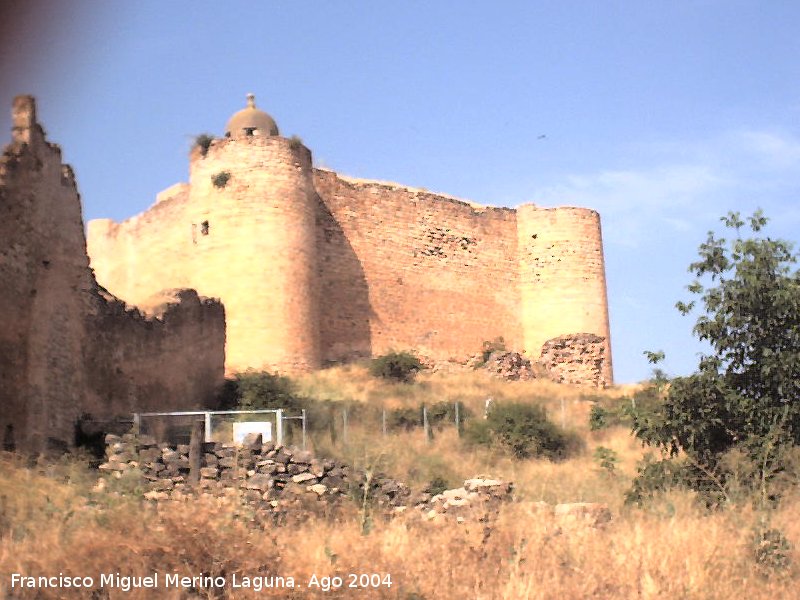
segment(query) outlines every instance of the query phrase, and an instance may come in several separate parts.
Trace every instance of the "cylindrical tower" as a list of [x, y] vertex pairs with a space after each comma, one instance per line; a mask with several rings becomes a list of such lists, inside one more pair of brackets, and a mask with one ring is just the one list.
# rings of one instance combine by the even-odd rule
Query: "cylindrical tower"
[[[195, 254], [192, 285], [203, 295], [219, 297], [224, 304], [226, 315], [226, 374], [243, 371], [249, 368], [293, 372], [318, 368], [320, 363], [315, 237], [315, 212], [310, 151], [298, 140], [279, 137], [276, 128], [265, 127], [264, 112], [254, 110], [243, 116], [238, 112], [228, 125], [229, 139], [215, 140], [205, 149], [197, 147], [193, 152], [190, 166], [192, 238]], [[236, 127], [231, 135], [231, 123]], [[252, 98], [249, 109], [254, 109]]]
[[526, 353], [535, 359], [539, 358], [543, 345], [546, 341], [560, 336], [585, 333], [595, 334], [605, 339], [605, 359], [602, 367], [604, 379], [610, 383], [612, 379], [612, 368], [608, 308], [600, 217], [596, 211], [575, 207], [542, 208], [527, 203], [517, 208], [518, 244], [520, 272], [521, 322]]

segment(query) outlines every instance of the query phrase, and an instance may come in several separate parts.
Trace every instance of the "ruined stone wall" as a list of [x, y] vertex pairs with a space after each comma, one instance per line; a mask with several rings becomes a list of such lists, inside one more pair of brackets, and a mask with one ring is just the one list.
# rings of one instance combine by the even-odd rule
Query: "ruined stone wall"
[[324, 360], [338, 360], [355, 355], [381, 354], [390, 349], [417, 349], [421, 354], [439, 359], [465, 359], [480, 350], [482, 342], [502, 336], [514, 348], [520, 343], [516, 214], [512, 209], [478, 207], [445, 196], [384, 183], [347, 179], [329, 171], [314, 170], [315, 186], [320, 198], [320, 225], [317, 238], [322, 302], [320, 331]]
[[84, 316], [92, 309], [88, 295], [93, 286], [84, 245], [82, 219], [75, 181], [69, 168], [62, 164], [60, 148], [46, 142], [43, 131], [36, 121], [35, 108], [30, 97], [19, 97], [14, 100], [12, 144], [5, 148], [0, 165], [0, 350], [0, 435], [12, 437], [16, 443], [43, 447], [51, 433], [69, 430], [87, 385], [81, 359], [84, 336]]
[[83, 411], [100, 418], [136, 412], [176, 410], [213, 406], [224, 375], [225, 320], [224, 309], [218, 301], [199, 297], [195, 290], [172, 290], [153, 300], [152, 315], [145, 315], [116, 298], [108, 296], [96, 298], [98, 309], [88, 325], [90, 343], [86, 345], [84, 353], [89, 391], [82, 406]]
[[89, 221], [87, 229], [88, 254], [92, 257], [92, 267], [101, 284], [114, 295], [147, 310], [152, 303], [151, 296], [163, 289], [192, 287], [191, 282], [196, 251], [193, 242], [193, 234], [199, 235], [192, 227], [192, 221], [189, 215], [189, 186], [185, 184], [172, 187], [159, 195], [156, 203], [147, 211], [120, 224], [108, 219], [100, 219]]
[[100, 290], [89, 268], [78, 192], [71, 169], [62, 163], [59, 147], [48, 143], [37, 121], [33, 97], [16, 97], [13, 112], [13, 139], [0, 160], [0, 315], [0, 435], [6, 444], [33, 451], [73, 444], [76, 420], [85, 413], [104, 418], [129, 413], [131, 406], [188, 407], [207, 402], [222, 382], [224, 346], [224, 316], [220, 304], [186, 296], [187, 303], [169, 309], [162, 320], [144, 320], [140, 315], [126, 311], [123, 303]]

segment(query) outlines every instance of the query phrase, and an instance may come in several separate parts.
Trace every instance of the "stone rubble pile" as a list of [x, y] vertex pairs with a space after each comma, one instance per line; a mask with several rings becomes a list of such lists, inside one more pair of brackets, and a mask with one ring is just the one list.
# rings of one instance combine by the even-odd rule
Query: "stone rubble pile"
[[445, 490], [438, 494], [431, 497], [428, 501], [417, 506], [429, 520], [442, 520], [446, 517], [455, 518], [457, 522], [462, 523], [477, 515], [479, 520], [487, 520], [491, 514], [496, 513], [502, 503], [511, 501], [513, 488], [511, 483], [482, 476], [466, 480], [463, 487]]
[[555, 382], [604, 388], [610, 384], [604, 373], [605, 357], [605, 338], [591, 333], [580, 333], [557, 337], [544, 342], [539, 360], [532, 361], [519, 352], [500, 350], [494, 351], [487, 357], [482, 353], [478, 353], [462, 361], [453, 359], [443, 361], [424, 356], [419, 358], [427, 370], [434, 372], [456, 373], [470, 370], [483, 369], [496, 376], [511, 381], [526, 381], [536, 379], [547, 379]]
[[[412, 509], [430, 522], [490, 522], [498, 515], [501, 505], [512, 501], [513, 483], [480, 475], [465, 481], [463, 486], [436, 494], [423, 492], [413, 493], [405, 484], [381, 475], [372, 476], [338, 461], [316, 458], [306, 451], [262, 442], [260, 434], [249, 434], [242, 445], [213, 442], [200, 444], [200, 464], [196, 483], [191, 480], [190, 445], [158, 443], [151, 436], [127, 434], [120, 436], [109, 434], [105, 437], [107, 461], [98, 468], [107, 476], [122, 478], [126, 472], [142, 477], [146, 483], [144, 497], [152, 501], [183, 501], [200, 495], [221, 498], [237, 495], [253, 509], [277, 516], [295, 515], [337, 504], [346, 497], [362, 501], [366, 485], [368, 499], [386, 514], [400, 514]], [[599, 527], [611, 520], [611, 514], [606, 505], [585, 503], [551, 505], [540, 502], [532, 504], [535, 514], [557, 526], [557, 532]], [[105, 478], [101, 477], [98, 490], [106, 486]]]
[[[368, 479], [366, 474], [340, 462], [315, 458], [309, 452], [262, 442], [260, 434], [249, 434], [242, 445], [214, 442], [202, 443], [198, 481], [196, 485], [191, 484], [190, 448], [188, 444], [176, 445], [157, 443], [151, 436], [127, 434], [120, 436], [107, 434], [107, 461], [98, 468], [119, 478], [126, 472], [139, 472], [146, 482], [146, 498], [150, 500], [182, 500], [197, 492], [222, 496], [231, 488], [241, 490], [244, 500], [258, 509], [278, 511], [299, 503], [307, 504], [311, 500], [334, 503], [344, 497], [363, 497], [365, 483]], [[369, 477], [368, 497], [381, 506], [391, 507], [407, 504], [410, 492], [406, 485], [386, 477]]]
[[494, 375], [496, 375], [504, 379], [515, 381], [519, 380], [524, 381], [535, 379], [537, 376], [530, 361], [518, 352], [498, 351], [490, 354], [485, 363], [484, 368]]

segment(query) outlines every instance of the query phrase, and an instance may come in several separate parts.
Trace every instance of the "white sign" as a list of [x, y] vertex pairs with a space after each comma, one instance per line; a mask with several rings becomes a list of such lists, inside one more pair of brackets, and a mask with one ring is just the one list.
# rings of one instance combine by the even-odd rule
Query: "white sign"
[[233, 442], [240, 445], [244, 440], [245, 436], [251, 433], [260, 433], [262, 436], [262, 442], [272, 442], [272, 422], [233, 422]]

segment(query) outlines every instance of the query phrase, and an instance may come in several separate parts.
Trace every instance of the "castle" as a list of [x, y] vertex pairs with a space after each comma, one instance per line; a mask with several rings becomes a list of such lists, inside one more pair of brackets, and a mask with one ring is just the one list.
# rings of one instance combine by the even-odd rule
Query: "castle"
[[229, 118], [224, 138], [203, 140], [190, 154], [189, 183], [179, 183], [161, 192], [148, 210], [119, 224], [103, 218], [88, 222], [88, 252], [98, 280], [110, 292], [148, 313], [157, 306], [160, 289], [193, 288], [203, 295], [222, 299], [226, 315], [225, 371], [229, 374], [250, 368], [295, 372], [394, 350], [412, 349], [433, 360], [462, 360], [480, 350], [483, 342], [502, 337], [509, 348], [522, 349], [532, 359], [550, 360], [552, 369], [573, 375], [561, 379], [606, 386], [613, 381], [600, 217], [594, 210], [572, 207], [544, 208], [526, 203], [515, 209], [480, 206], [440, 194], [384, 182], [354, 179], [312, 165], [311, 153], [299, 139], [282, 137], [273, 118], [257, 108], [251, 94], [246, 107]]

